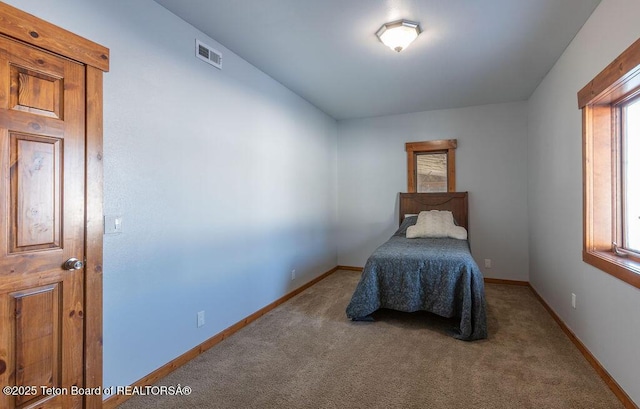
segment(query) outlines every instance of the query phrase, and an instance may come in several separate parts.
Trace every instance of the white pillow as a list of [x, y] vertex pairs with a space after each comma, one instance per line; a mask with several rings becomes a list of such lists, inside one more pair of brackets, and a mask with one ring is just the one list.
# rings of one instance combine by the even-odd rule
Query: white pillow
[[467, 232], [465, 228], [460, 226], [455, 225], [453, 216], [450, 211], [444, 211], [432, 210], [430, 211], [422, 211], [418, 216], [416, 224], [407, 228], [406, 235], [407, 238], [435, 238], [448, 237], [467, 240]]

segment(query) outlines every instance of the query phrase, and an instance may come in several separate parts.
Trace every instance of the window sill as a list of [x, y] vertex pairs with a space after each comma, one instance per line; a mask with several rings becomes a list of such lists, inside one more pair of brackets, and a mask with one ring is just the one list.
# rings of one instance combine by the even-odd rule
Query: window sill
[[594, 251], [583, 251], [583, 261], [637, 288], [640, 288], [640, 262], [627, 258], [616, 256], [611, 252], [592, 250]]

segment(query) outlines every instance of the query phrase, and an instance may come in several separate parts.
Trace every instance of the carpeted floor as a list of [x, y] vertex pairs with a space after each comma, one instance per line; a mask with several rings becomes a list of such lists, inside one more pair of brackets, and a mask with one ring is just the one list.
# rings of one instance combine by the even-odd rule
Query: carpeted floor
[[470, 342], [458, 341], [444, 334], [451, 322], [430, 314], [378, 311], [375, 322], [350, 322], [345, 315], [345, 308], [360, 277], [358, 272], [338, 271], [269, 313], [166, 377], [158, 385], [188, 385], [194, 390], [190, 396], [137, 396], [122, 404], [119, 409], [158, 408], [495, 408], [622, 408], [621, 404], [532, 294], [527, 287], [486, 284], [489, 324], [488, 340]]

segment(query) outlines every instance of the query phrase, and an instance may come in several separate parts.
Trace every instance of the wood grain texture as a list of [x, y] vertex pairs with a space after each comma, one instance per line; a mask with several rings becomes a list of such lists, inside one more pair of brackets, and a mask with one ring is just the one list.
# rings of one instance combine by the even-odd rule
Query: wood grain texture
[[534, 287], [529, 284], [529, 287], [535, 296], [556, 322], [571, 341], [578, 349], [599, 375], [616, 396], [627, 409], [638, 409], [638, 407], [614, 379], [606, 370], [589, 350], [569, 328], [566, 324], [547, 303], [540, 295]]
[[588, 250], [607, 251], [611, 249], [611, 244], [614, 239], [612, 235], [615, 229], [616, 210], [613, 199], [618, 182], [614, 162], [616, 147], [615, 138], [612, 134], [612, 127], [614, 112], [610, 106], [588, 106], [583, 109], [583, 199], [584, 248]]
[[30, 113], [12, 110], [0, 110], [0, 123], [12, 123], [14, 132], [20, 130], [21, 132], [35, 134], [63, 139], [64, 137], [64, 123], [57, 119], [40, 116], [35, 116]]
[[90, 66], [96, 67], [105, 72], [109, 70], [109, 49], [70, 32], [32, 15], [22, 11], [5, 3], [0, 2], [0, 19], [1, 33], [10, 37], [69, 58]]
[[449, 139], [447, 140], [436, 140], [416, 142], [406, 142], [405, 147], [406, 151], [421, 152], [440, 151], [444, 151], [449, 149], [453, 149], [457, 148], [457, 139]]
[[447, 150], [448, 159], [447, 157], [448, 167], [448, 175], [447, 179], [448, 185], [448, 192], [456, 192], [456, 169], [455, 160], [456, 156], [455, 151], [456, 153], [455, 147]]
[[[86, 70], [87, 108], [86, 115], [87, 130], [86, 139], [86, 214], [85, 255], [86, 261], [85, 272], [86, 276], [85, 287], [85, 308], [86, 316], [92, 318], [85, 321], [85, 387], [95, 387], [102, 386], [103, 380], [103, 266], [103, 123], [103, 74], [101, 70], [89, 66]], [[85, 398], [85, 409], [97, 409], [102, 407], [102, 396], [91, 396]]]
[[363, 267], [351, 266], [340, 266], [340, 265], [336, 267], [338, 270], [357, 271], [363, 271]]
[[417, 190], [417, 167], [415, 155], [414, 151], [407, 149], [407, 192], [411, 193], [415, 193]]
[[18, 73], [18, 80], [19, 87], [18, 98], [18, 103], [23, 106], [35, 108], [48, 111], [53, 111], [54, 107], [54, 82], [41, 79], [34, 75], [30, 75], [27, 73]]
[[589, 104], [609, 104], [640, 85], [640, 39], [638, 39], [593, 79], [578, 92], [578, 107], [583, 108]]
[[[49, 382], [58, 382], [59, 387], [84, 386], [84, 270], [67, 271], [62, 269], [63, 262], [72, 257], [84, 259], [85, 207], [85, 74], [83, 65], [0, 36], [0, 88], [5, 89], [0, 94], [0, 170], [3, 196], [0, 202], [0, 213], [7, 214], [20, 211], [21, 223], [11, 223], [8, 218], [0, 218], [0, 297], [0, 326], [10, 337], [0, 337], [3, 366], [11, 369], [0, 375], [0, 385], [15, 385], [19, 382], [33, 382], [45, 387]], [[62, 103], [63, 119], [46, 117], [32, 110], [15, 110], [9, 103], [11, 66], [59, 78], [64, 84]], [[40, 396], [33, 399], [17, 401], [11, 397], [0, 396], [0, 407], [82, 408], [82, 396], [64, 394], [59, 396]], [[52, 223], [55, 232], [53, 242], [59, 241], [58, 246], [9, 254], [11, 244], [21, 241], [30, 250], [43, 245], [38, 242], [51, 240], [37, 232], [19, 233], [18, 229], [41, 225], [50, 228]], [[46, 80], [28, 84], [33, 95], [39, 95], [38, 86], [45, 86], [44, 96], [50, 92]], [[42, 289], [43, 285], [56, 287], [49, 294]], [[41, 127], [43, 123], [55, 124], [53, 136], [49, 126]], [[7, 203], [11, 195], [15, 204]], [[53, 333], [48, 330], [50, 326], [56, 327]], [[37, 97], [41, 108], [46, 108]], [[5, 27], [0, 26], [0, 34]]]
[[468, 208], [468, 192], [450, 192], [448, 193], [400, 193], [399, 216], [399, 223], [402, 223], [405, 214], [419, 214], [420, 211], [431, 210], [447, 210], [452, 212], [455, 220], [461, 226], [468, 230], [469, 229]]
[[[15, 304], [16, 374], [15, 384], [19, 386], [34, 386], [57, 387], [61, 385], [59, 376], [61, 371], [59, 360], [62, 352], [59, 341], [61, 337], [59, 308], [60, 302], [59, 286], [55, 284], [11, 294]], [[16, 405], [23, 405], [31, 401], [41, 400], [43, 396], [42, 390], [38, 389], [36, 394], [16, 397]]]
[[53, 243], [54, 239], [54, 220], [60, 218], [56, 216], [55, 187], [57, 178], [55, 168], [54, 143], [50, 143], [14, 138], [16, 149], [11, 155], [17, 159], [12, 164], [17, 170], [15, 174], [15, 196], [11, 198], [15, 203], [17, 233], [16, 231], [17, 246], [21, 247]]
[[[23, 127], [35, 134], [62, 138], [64, 133], [63, 110], [63, 80], [66, 60], [54, 56], [41, 50], [10, 41], [3, 37], [2, 47], [4, 51], [13, 56], [10, 64], [0, 66], [0, 76], [3, 80], [3, 85], [0, 89], [0, 105], [4, 110], [1, 115], [8, 120], [21, 123]], [[44, 90], [40, 89], [44, 85]]]
[[523, 286], [527, 287], [529, 286], [529, 282], [525, 281], [513, 280], [504, 279], [490, 278], [485, 277], [484, 280], [485, 283], [493, 284], [508, 285]]
[[[174, 359], [131, 385], [139, 387], [143, 386], [152, 385], [162, 378], [193, 359], [254, 321], [288, 300], [337, 271], [339, 267], [335, 267], [289, 293], [231, 326], [180, 356]], [[104, 409], [113, 409], [127, 400], [132, 396], [122, 395], [113, 395], [104, 401], [103, 406]]]
[[[12, 353], [15, 349], [15, 326], [13, 321], [15, 320], [15, 304], [12, 297], [4, 297], [0, 296], [0, 324], [2, 327], [2, 331], [0, 331], [0, 345], [7, 346], [0, 349], [0, 385], [15, 385], [15, 360]], [[15, 399], [0, 393], [0, 407], [15, 407]]]
[[21, 134], [10, 134], [11, 146], [10, 160], [11, 164], [10, 174], [11, 180], [11, 253], [49, 248], [59, 248], [61, 241], [61, 168], [61, 144], [59, 139], [37, 137]]
[[[63, 164], [64, 183], [63, 214], [63, 261], [73, 257], [84, 260], [85, 234], [85, 178], [86, 108], [85, 67], [67, 59], [65, 63], [65, 78], [64, 113], [65, 130]], [[84, 385], [84, 325], [85, 321], [84, 310], [85, 295], [84, 291], [85, 269], [76, 270], [72, 280], [65, 284], [66, 297], [63, 304], [63, 333], [66, 341], [74, 340], [71, 344], [67, 343], [63, 346], [69, 359], [62, 360], [67, 369], [63, 373], [63, 385]], [[84, 397], [75, 395], [67, 395], [65, 401], [66, 407], [82, 407]], [[68, 183], [72, 176], [74, 183]], [[72, 92], [74, 89], [81, 92]]]

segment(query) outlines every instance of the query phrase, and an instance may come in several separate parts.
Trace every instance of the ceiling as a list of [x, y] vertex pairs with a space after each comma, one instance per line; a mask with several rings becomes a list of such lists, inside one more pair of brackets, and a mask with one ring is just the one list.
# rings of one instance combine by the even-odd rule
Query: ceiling
[[[601, 0], [264, 0], [155, 0], [302, 97], [337, 120], [526, 100], [532, 93], [597, 6]], [[405, 50], [397, 54], [379, 42], [374, 34], [383, 23], [402, 18], [419, 22], [424, 32]]]

